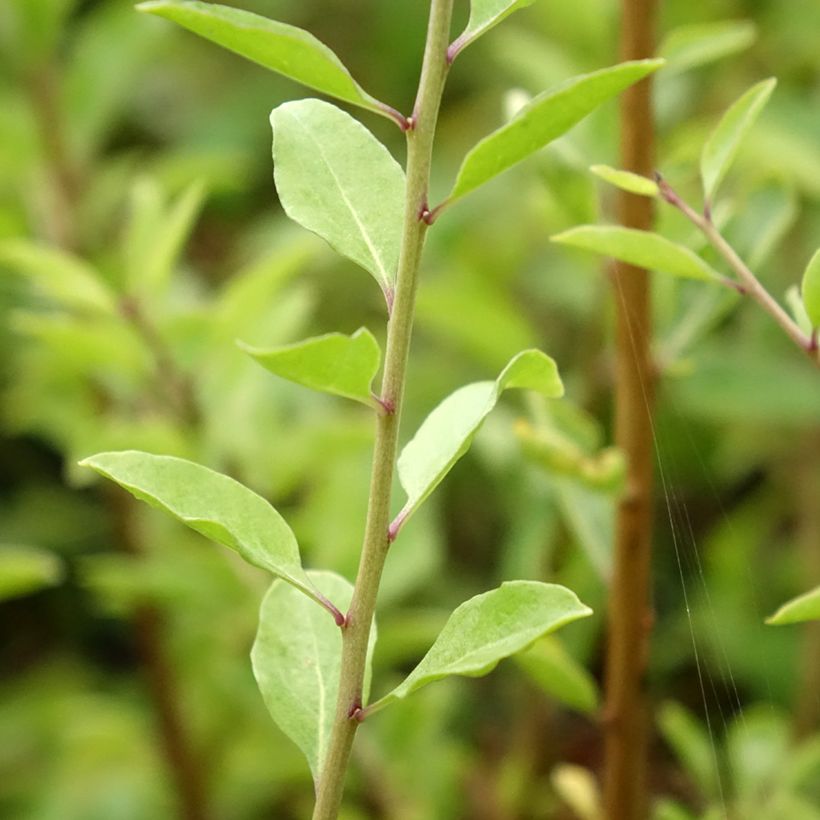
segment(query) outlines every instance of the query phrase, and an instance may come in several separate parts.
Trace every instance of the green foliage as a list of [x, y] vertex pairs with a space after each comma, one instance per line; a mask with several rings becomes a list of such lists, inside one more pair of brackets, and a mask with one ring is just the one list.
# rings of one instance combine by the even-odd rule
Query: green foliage
[[531, 155], [565, 133], [603, 103], [636, 82], [660, 68], [664, 62], [659, 60], [645, 60], [625, 63], [568, 80], [559, 86], [536, 97], [517, 113], [509, 123], [486, 137], [468, 152], [458, 173], [456, 181], [447, 201], [451, 202], [474, 190], [495, 176]]
[[167, 18], [203, 37], [265, 67], [330, 96], [387, 116], [384, 106], [364, 91], [352, 77], [336, 55], [326, 46], [309, 33], [301, 29], [234, 8], [189, 0], [152, 0], [137, 6], [142, 11]]
[[771, 616], [767, 619], [767, 623], [775, 625], [782, 625], [813, 620], [820, 620], [820, 586], [785, 603]]
[[631, 172], [615, 169], [605, 165], [594, 165], [590, 167], [590, 171], [600, 178], [621, 189], [633, 193], [650, 197], [657, 197], [659, 193], [658, 185], [652, 180]]
[[451, 46], [448, 56], [452, 59], [462, 50], [518, 9], [531, 5], [536, 0], [471, 0], [470, 7], [470, 15], [466, 28]]
[[704, 145], [700, 165], [705, 198], [707, 202], [714, 200], [718, 187], [734, 159], [744, 138], [754, 124], [775, 88], [777, 81], [774, 77], [755, 85], [742, 95], [726, 112]]
[[135, 451], [102, 453], [88, 458], [81, 463], [117, 483], [137, 498], [168, 513], [198, 532], [237, 552], [249, 563], [282, 578], [312, 598], [319, 599], [317, 592], [302, 568], [296, 539], [284, 520], [265, 500], [233, 479], [187, 460]]
[[810, 260], [804, 272], [801, 285], [801, 292], [804, 308], [814, 329], [820, 327], [820, 251], [818, 249]]
[[571, 591], [556, 585], [527, 581], [514, 581], [502, 584], [499, 588], [471, 598], [454, 611], [434, 643], [422, 660], [404, 681], [370, 707], [370, 711], [377, 711], [395, 701], [404, 698], [430, 683], [452, 675], [475, 677], [486, 675], [503, 659], [523, 650], [539, 638], [592, 612]]
[[745, 49], [754, 43], [757, 33], [754, 23], [748, 20], [732, 20], [681, 26], [669, 32], [663, 39], [658, 48], [658, 56], [666, 60], [665, 76], [690, 70], [732, 55]]
[[[275, 722], [297, 745], [306, 757], [317, 785], [334, 720], [338, 690], [342, 639], [340, 631], [327, 614], [291, 586], [278, 580], [273, 582], [261, 605], [258, 631], [251, 654], [254, 674], [268, 709]], [[308, 573], [311, 584], [345, 611], [349, 605], [354, 588], [345, 579], [331, 572], [312, 571]], [[370, 685], [371, 662], [376, 636], [375, 627], [370, 634], [364, 689], [364, 704]]]
[[0, 544], [0, 601], [24, 595], [57, 584], [62, 580], [63, 568], [57, 556], [50, 552], [29, 546], [6, 544]]
[[272, 373], [286, 379], [313, 389], [349, 398], [373, 407], [374, 401], [371, 385], [380, 365], [381, 351], [374, 337], [366, 328], [361, 328], [350, 336], [338, 333], [332, 333], [282, 347], [262, 350], [239, 342], [241, 348]]
[[535, 390], [552, 399], [563, 395], [563, 387], [554, 360], [539, 351], [531, 350], [522, 352], [512, 359], [495, 381], [478, 382], [462, 387], [447, 398], [432, 411], [399, 456], [397, 467], [400, 482], [407, 495], [407, 499], [397, 519], [400, 524], [413, 514], [464, 454], [482, 423], [495, 406], [502, 393], [508, 389], [522, 389]]
[[639, 267], [666, 272], [679, 277], [713, 281], [720, 279], [720, 275], [699, 256], [686, 247], [651, 232], [616, 226], [581, 226], [553, 236], [551, 241], [609, 256]]
[[319, 100], [303, 100], [281, 105], [272, 112], [274, 172], [277, 190], [284, 208], [289, 217], [328, 241], [338, 252], [358, 263], [375, 277], [386, 295], [392, 291], [397, 269], [404, 207], [404, 173], [386, 149], [360, 124], [341, 110]]

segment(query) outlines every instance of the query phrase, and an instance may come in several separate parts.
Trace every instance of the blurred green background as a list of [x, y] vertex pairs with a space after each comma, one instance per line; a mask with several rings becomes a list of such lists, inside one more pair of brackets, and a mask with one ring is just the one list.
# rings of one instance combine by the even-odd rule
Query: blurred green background
[[[235, 338], [264, 346], [366, 325], [383, 339], [383, 303], [370, 278], [284, 218], [273, 191], [268, 115], [279, 102], [310, 93], [118, 0], [2, 0], [0, 24], [0, 817], [46, 820], [309, 817], [313, 790], [306, 764], [266, 714], [247, 659], [268, 577], [192, 533], [96, 482], [75, 463], [92, 452], [131, 447], [185, 456], [232, 474], [271, 500], [291, 521], [307, 563], [354, 576], [363, 527], [372, 441], [368, 414], [271, 377], [234, 347]], [[443, 396], [468, 381], [492, 378], [520, 348], [539, 346], [557, 360], [568, 389], [568, 401], [506, 400], [391, 555], [381, 596], [373, 692], [383, 692], [420, 658], [454, 605], [508, 577], [538, 578], [568, 584], [596, 613], [483, 680], [443, 682], [366, 723], [359, 734], [344, 819], [497, 820], [581, 817], [602, 759], [597, 714], [615, 479], [610, 473], [611, 293], [597, 259], [550, 245], [549, 235], [576, 224], [611, 218], [614, 199], [586, 170], [591, 163], [618, 164], [615, 105], [608, 105], [552, 146], [442, 216], [429, 238], [403, 427], [405, 440]], [[656, 354], [663, 370], [654, 428], [658, 466], [651, 699], [658, 706], [651, 774], [655, 817], [820, 818], [820, 634], [817, 629], [765, 627], [762, 620], [787, 598], [820, 583], [820, 381], [765, 314], [727, 294], [658, 277], [655, 282]], [[815, 0], [665, 0], [659, 31], [670, 64], [657, 76], [658, 168], [697, 202], [697, 160], [703, 140], [726, 106], [755, 81], [775, 74], [780, 85], [727, 180], [719, 215], [731, 240], [776, 297], [783, 299], [820, 241], [820, 7]], [[512, 89], [532, 93], [617, 60], [618, 7], [614, 0], [538, 0], [463, 53], [450, 76], [439, 130], [432, 199], [446, 191], [465, 151], [506, 117]], [[370, 92], [405, 112], [411, 110], [426, 22], [426, 4], [407, 0], [245, 0], [234, 4], [308, 29], [333, 48]], [[672, 210], [658, 212], [661, 232], [701, 249], [686, 223]], [[364, 114], [365, 124], [403, 160], [403, 138], [390, 123]], [[467, 19], [467, 2], [459, 2], [454, 30]]]

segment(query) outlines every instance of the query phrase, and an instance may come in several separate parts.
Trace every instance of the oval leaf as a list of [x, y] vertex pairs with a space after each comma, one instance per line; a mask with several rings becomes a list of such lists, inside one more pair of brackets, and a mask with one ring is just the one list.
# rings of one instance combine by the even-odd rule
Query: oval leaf
[[504, 390], [514, 388], [535, 390], [550, 398], [563, 396], [563, 386], [554, 360], [538, 350], [528, 350], [520, 353], [513, 358], [495, 381], [476, 382], [461, 388], [449, 396], [430, 413], [413, 438], [403, 449], [397, 465], [400, 482], [408, 497], [393, 526], [400, 526], [418, 507], [443, 479], [452, 467], [467, 450], [481, 424], [494, 407]]
[[297, 542], [290, 528], [279, 514], [266, 500], [235, 480], [198, 464], [177, 457], [160, 456], [138, 451], [122, 451], [97, 454], [79, 462], [117, 483], [137, 498], [168, 513], [198, 532], [238, 552], [248, 563], [266, 570], [287, 581], [318, 602], [325, 603], [310, 582], [301, 564]]
[[803, 275], [801, 286], [801, 295], [806, 312], [814, 329], [820, 327], [820, 249], [817, 250], [810, 261]]
[[706, 201], [712, 201], [720, 183], [735, 157], [743, 139], [755, 122], [771, 95], [777, 83], [776, 78], [770, 78], [757, 84], [744, 93], [724, 114], [718, 125], [705, 144], [701, 156], [701, 173]]
[[402, 683], [370, 707], [369, 712], [376, 711], [432, 682], [451, 675], [478, 677], [490, 673], [501, 660], [525, 649], [539, 638], [569, 623], [591, 614], [592, 610], [580, 602], [575, 594], [562, 586], [533, 581], [513, 581], [504, 583], [498, 588], [474, 597], [461, 605], [453, 612], [431, 648], [418, 665]]
[[395, 119], [401, 119], [399, 114], [364, 91], [352, 77], [335, 53], [307, 31], [242, 10], [221, 5], [190, 0], [156, 0], [137, 5], [138, 10], [166, 18], [199, 35], [262, 66], [327, 95]]
[[339, 333], [328, 334], [281, 347], [265, 350], [238, 342], [239, 346], [269, 371], [281, 377], [313, 389], [353, 399], [371, 406], [375, 404], [371, 389], [371, 383], [379, 368], [381, 357], [381, 351], [373, 335], [365, 328], [361, 328], [350, 336]]
[[272, 112], [274, 173], [276, 185], [283, 207], [290, 218], [322, 237], [340, 253], [356, 262], [372, 274], [387, 294], [391, 290], [396, 276], [404, 210], [405, 173], [387, 150], [368, 130], [349, 115], [330, 104], [313, 99], [282, 104]]
[[43, 549], [15, 544], [1, 544], [0, 549], [0, 601], [22, 596], [59, 583], [63, 575], [62, 563], [56, 555]]
[[551, 241], [599, 253], [641, 268], [666, 272], [680, 277], [707, 280], [718, 280], [722, 278], [706, 262], [689, 249], [651, 232], [616, 226], [580, 226], [551, 237]]
[[471, 0], [470, 16], [466, 28], [450, 47], [448, 51], [448, 57], [451, 63], [461, 51], [512, 13], [517, 10], [533, 4], [534, 0]]
[[765, 622], [774, 625], [782, 625], [814, 620], [820, 620], [820, 586], [813, 590], [795, 598], [789, 601], [782, 606], [771, 616]]
[[465, 157], [448, 201], [452, 201], [468, 193], [564, 134], [604, 102], [659, 68], [664, 62], [660, 60], [643, 60], [624, 63], [589, 74], [572, 78], [558, 87], [539, 95], [517, 113], [511, 121], [482, 140]]
[[659, 187], [655, 181], [629, 171], [615, 169], [606, 165], [594, 165], [589, 168], [593, 174], [620, 189], [634, 194], [657, 198], [659, 194]]
[[[259, 625], [251, 656], [255, 678], [271, 716], [282, 731], [295, 742], [307, 758], [313, 777], [317, 781], [328, 744], [336, 712], [342, 645], [341, 631], [323, 612], [290, 586], [275, 580], [262, 602]], [[308, 576], [311, 582], [344, 610], [348, 608], [354, 588], [348, 581], [332, 572], [308, 571]], [[371, 677], [371, 662], [376, 636], [375, 627], [370, 632], [364, 682], [364, 699], [366, 703]]]

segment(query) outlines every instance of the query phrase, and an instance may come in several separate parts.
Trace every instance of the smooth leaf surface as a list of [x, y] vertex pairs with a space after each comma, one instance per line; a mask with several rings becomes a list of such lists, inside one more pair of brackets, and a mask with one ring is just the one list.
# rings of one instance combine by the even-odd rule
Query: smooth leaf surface
[[482, 422], [495, 406], [504, 390], [514, 388], [535, 390], [550, 398], [563, 396], [563, 387], [555, 362], [539, 350], [528, 350], [520, 353], [512, 359], [495, 381], [477, 382], [458, 389], [436, 407], [425, 420], [413, 438], [404, 448], [398, 460], [398, 473], [401, 484], [407, 494], [407, 500], [399, 516], [400, 521], [406, 520], [437, 486], [468, 448]]
[[691, 250], [655, 233], [617, 226], [600, 226], [588, 225], [570, 229], [551, 238], [554, 242], [595, 252], [645, 269], [661, 271], [681, 277], [704, 280], [719, 280], [720, 275]]
[[532, 154], [565, 133], [603, 103], [656, 70], [664, 63], [660, 60], [644, 60], [624, 63], [589, 74], [576, 77], [538, 96], [518, 112], [511, 121], [482, 140], [465, 157], [447, 201], [456, 200]]
[[203, 37], [271, 70], [327, 95], [390, 117], [389, 108], [365, 92], [353, 78], [334, 52], [307, 31], [242, 10], [221, 5], [190, 0], [157, 0], [137, 5], [139, 10], [166, 18]]
[[528, 649], [515, 656], [515, 661], [544, 693], [573, 708], [585, 713], [593, 713], [598, 705], [598, 694], [595, 681], [591, 674], [570, 655], [556, 637], [549, 636], [536, 642]]
[[[274, 581], [262, 602], [258, 631], [251, 655], [254, 674], [266, 705], [275, 722], [297, 745], [307, 758], [313, 777], [317, 781], [332, 729], [336, 709], [342, 646], [341, 631], [325, 613], [292, 587], [280, 581]], [[311, 582], [344, 611], [348, 608], [354, 590], [349, 582], [335, 573], [323, 571], [308, 571], [308, 576]], [[370, 633], [364, 683], [364, 704], [369, 693], [372, 654], [376, 639], [375, 627]]]
[[801, 285], [801, 294], [805, 310], [814, 329], [820, 327], [820, 248], [812, 257], [804, 272]]
[[8, 239], [0, 243], [0, 267], [6, 267], [18, 274], [29, 278], [37, 289], [48, 297], [66, 308], [97, 313], [114, 314], [117, 308], [117, 296], [99, 275], [96, 270], [83, 260], [59, 249], [40, 245], [24, 239]]
[[700, 24], [681, 26], [671, 30], [658, 47], [658, 56], [666, 60], [665, 75], [686, 71], [718, 60], [748, 48], [756, 40], [757, 32], [754, 24], [747, 20], [731, 20]]
[[451, 46], [448, 53], [451, 60], [465, 48], [508, 16], [517, 10], [533, 4], [534, 0], [471, 0], [470, 16], [466, 28]]
[[372, 274], [387, 294], [392, 288], [397, 269], [404, 209], [405, 173], [387, 150], [368, 130], [349, 115], [332, 105], [319, 100], [307, 99], [281, 105], [272, 112], [274, 174], [277, 190], [284, 209], [290, 218], [322, 237], [340, 253], [356, 262]]
[[6, 600], [31, 593], [43, 588], [59, 583], [63, 576], [62, 563], [56, 555], [43, 549], [15, 544], [1, 544], [0, 549], [0, 601]]
[[656, 198], [659, 194], [659, 188], [656, 182], [641, 175], [628, 171], [616, 169], [606, 165], [592, 165], [589, 170], [594, 174], [605, 181], [623, 190], [640, 195]]
[[743, 139], [754, 124], [777, 84], [776, 78], [770, 78], [757, 84], [744, 93], [724, 114], [718, 125], [705, 144], [701, 156], [701, 173], [705, 197], [708, 202], [713, 199], [721, 182], [737, 153]]
[[767, 619], [766, 623], [773, 625], [782, 625], [814, 620], [820, 620], [820, 586], [813, 590], [795, 598], [782, 605], [774, 614]]
[[170, 514], [193, 529], [239, 553], [248, 563], [266, 570], [287, 581], [315, 600], [320, 600], [301, 565], [298, 547], [294, 534], [281, 516], [266, 500], [232, 478], [187, 460], [169, 456], [160, 456], [133, 450], [98, 454], [79, 462], [117, 483], [137, 498]]
[[711, 738], [701, 725], [697, 718], [680, 704], [670, 701], [662, 705], [658, 713], [657, 720], [660, 731], [694, 781], [702, 792], [710, 797], [718, 797], [720, 793], [716, 775], [714, 757]]
[[533, 581], [510, 581], [493, 590], [474, 597], [461, 605], [453, 612], [433, 645], [418, 665], [403, 682], [370, 708], [375, 711], [437, 680], [454, 675], [477, 677], [487, 674], [503, 659], [522, 651], [539, 638], [575, 620], [590, 615], [592, 611], [578, 600], [575, 594], [562, 586]]
[[339, 333], [328, 334], [285, 346], [266, 350], [254, 347], [240, 342], [239, 346], [269, 371], [281, 377], [310, 388], [359, 401], [370, 406], [374, 404], [371, 388], [372, 381], [379, 368], [381, 357], [381, 351], [373, 335], [365, 328], [361, 328], [350, 336]]

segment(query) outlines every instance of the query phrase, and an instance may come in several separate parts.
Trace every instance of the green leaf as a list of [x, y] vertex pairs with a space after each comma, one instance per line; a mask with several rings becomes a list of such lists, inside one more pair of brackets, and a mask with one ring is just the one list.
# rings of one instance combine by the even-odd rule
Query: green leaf
[[766, 620], [766, 624], [777, 625], [783, 625], [813, 620], [820, 620], [820, 586], [813, 590], [795, 598], [782, 605], [775, 613]]
[[386, 294], [391, 291], [397, 270], [404, 210], [405, 173], [387, 150], [368, 130], [349, 115], [330, 104], [313, 98], [281, 105], [272, 112], [274, 173], [276, 185], [283, 207], [290, 218], [322, 237], [340, 253], [358, 263], [375, 277]]
[[381, 351], [373, 335], [365, 328], [361, 328], [350, 336], [339, 333], [332, 333], [278, 348], [264, 350], [239, 342], [239, 346], [269, 371], [281, 377], [313, 389], [349, 398], [373, 406], [374, 401], [371, 389], [371, 383], [380, 365]]
[[448, 58], [452, 61], [461, 51], [512, 13], [517, 10], [533, 4], [534, 0], [471, 0], [471, 7], [470, 16], [466, 28], [453, 43], [448, 50]]
[[557, 638], [549, 636], [538, 641], [527, 650], [517, 655], [514, 660], [546, 694], [575, 709], [588, 714], [594, 712], [598, 705], [598, 694], [595, 681], [591, 674], [571, 657]]
[[399, 481], [407, 494], [407, 500], [395, 523], [401, 524], [413, 513], [443, 479], [452, 467], [468, 449], [474, 436], [505, 390], [514, 388], [535, 390], [550, 398], [563, 396], [563, 387], [555, 362], [539, 350], [528, 350], [520, 353], [513, 358], [495, 381], [478, 382], [462, 387], [449, 396], [430, 413], [412, 439], [404, 448], [398, 460]]
[[804, 306], [813, 327], [816, 328], [820, 327], [820, 248], [813, 256], [807, 266], [803, 275], [801, 286], [801, 293]]
[[166, 18], [203, 37], [271, 70], [327, 95], [394, 119], [400, 115], [365, 92], [353, 78], [334, 52], [307, 31], [242, 10], [216, 4], [181, 0], [156, 0], [137, 5], [139, 10]]
[[61, 250], [39, 245], [24, 239], [8, 239], [0, 243], [0, 266], [5, 266], [22, 276], [28, 277], [39, 291], [65, 308], [111, 315], [117, 313], [117, 296], [100, 277], [96, 270], [81, 259]]
[[658, 56], [666, 60], [665, 76], [675, 74], [713, 62], [748, 48], [755, 40], [757, 36], [756, 26], [750, 21], [744, 20], [733, 20], [682, 26], [672, 30], [664, 39], [658, 49]]
[[658, 185], [652, 180], [645, 177], [628, 171], [618, 170], [606, 165], [592, 165], [589, 170], [594, 174], [609, 183], [623, 190], [636, 194], [651, 197], [657, 197], [659, 193]]
[[503, 583], [500, 587], [472, 598], [461, 605], [453, 612], [433, 645], [418, 665], [402, 683], [370, 707], [370, 711], [376, 711], [434, 681], [453, 675], [479, 677], [488, 674], [501, 660], [521, 651], [543, 636], [575, 620], [590, 615], [592, 611], [578, 600], [575, 594], [562, 586], [533, 581], [512, 581]]
[[[341, 630], [323, 612], [291, 587], [279, 581], [274, 581], [262, 602], [258, 630], [251, 654], [254, 674], [268, 710], [279, 728], [296, 743], [307, 758], [314, 780], [318, 781], [335, 717], [340, 671], [342, 644]], [[347, 580], [332, 572], [308, 571], [310, 582], [335, 601], [342, 610], [347, 610], [354, 588]], [[363, 704], [366, 705], [371, 675], [371, 662], [376, 636], [375, 625], [370, 634], [365, 670]]]
[[701, 173], [706, 201], [712, 201], [720, 183], [735, 157], [742, 141], [755, 122], [778, 82], [774, 77], [757, 84], [744, 93], [724, 114], [718, 125], [705, 144], [701, 156]]
[[0, 549], [0, 601], [26, 595], [42, 588], [55, 585], [61, 581], [63, 574], [62, 565], [57, 556], [50, 552], [35, 547], [12, 544], [1, 544]]
[[572, 810], [579, 820], [600, 820], [604, 815], [602, 798], [597, 778], [587, 768], [572, 764], [559, 764], [553, 770], [551, 777], [552, 784], [557, 794]]
[[317, 602], [325, 603], [302, 569], [297, 542], [290, 528], [275, 509], [264, 499], [234, 479], [187, 460], [168, 456], [160, 456], [132, 450], [97, 454], [80, 462], [120, 485], [137, 498], [168, 513], [203, 535], [239, 553], [248, 563], [268, 571], [290, 583]]
[[190, 235], [205, 198], [205, 189], [203, 183], [193, 183], [173, 203], [167, 204], [164, 199], [162, 190], [154, 180], [142, 179], [135, 184], [132, 194], [132, 207], [125, 244], [125, 253], [129, 291], [155, 299], [164, 294], [181, 252]]
[[604, 102], [656, 70], [664, 63], [660, 60], [644, 60], [624, 63], [589, 74], [576, 77], [538, 96], [518, 112], [511, 121], [479, 142], [465, 157], [448, 200], [453, 201], [479, 187], [490, 179], [524, 159], [565, 133]]
[[718, 798], [720, 790], [710, 736], [695, 717], [681, 705], [674, 702], [665, 702], [658, 712], [658, 725], [661, 733], [701, 791], [710, 798]]
[[720, 275], [690, 249], [651, 232], [616, 226], [598, 226], [588, 225], [574, 228], [552, 237], [552, 241], [570, 246], [592, 251], [645, 269], [662, 271], [680, 277], [704, 280], [720, 280]]

